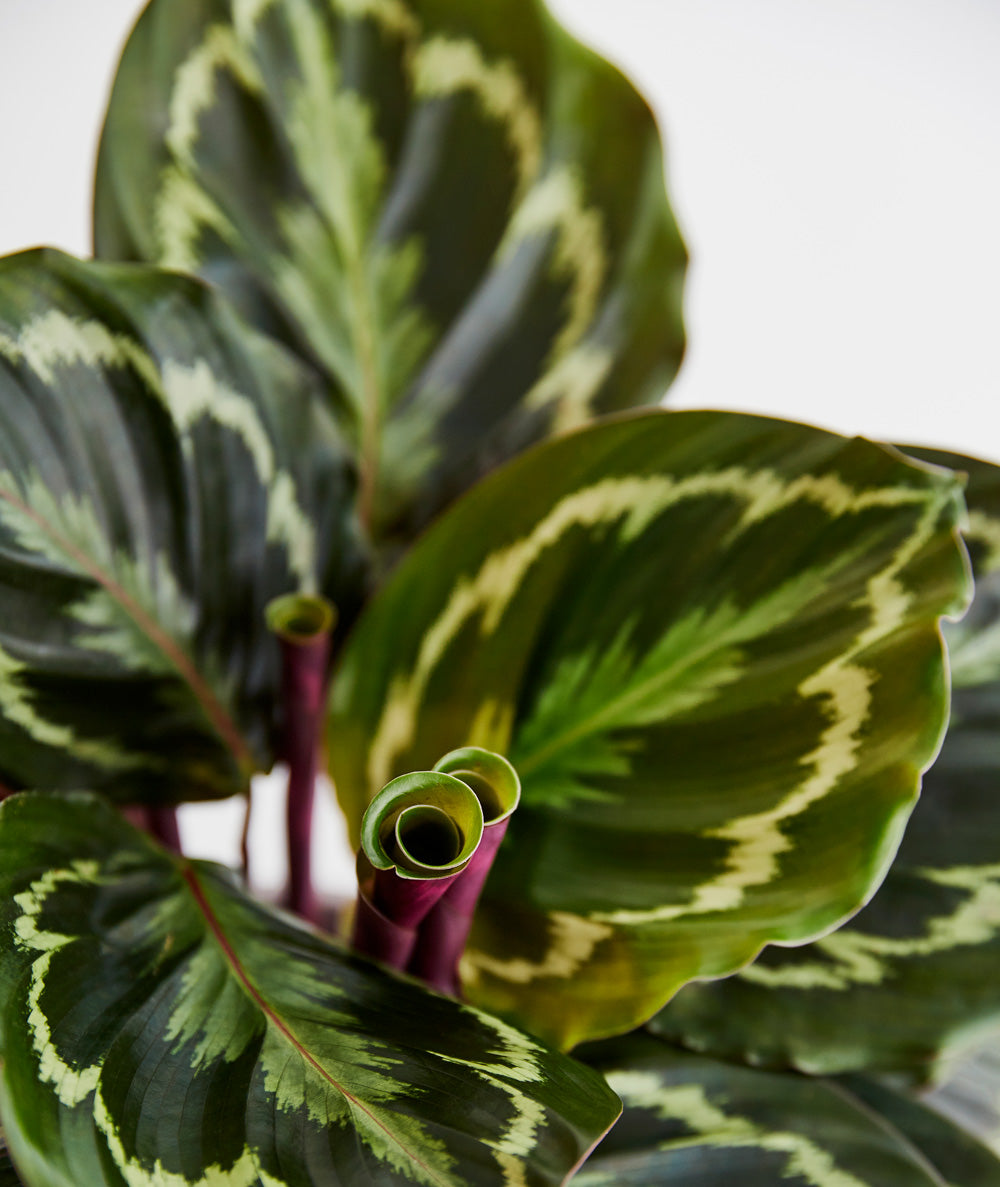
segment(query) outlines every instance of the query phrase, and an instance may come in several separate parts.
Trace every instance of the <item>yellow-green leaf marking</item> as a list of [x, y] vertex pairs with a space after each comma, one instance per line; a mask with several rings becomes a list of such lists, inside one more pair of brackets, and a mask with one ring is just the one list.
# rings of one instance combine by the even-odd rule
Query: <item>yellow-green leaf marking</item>
[[763, 1072], [678, 1051], [646, 1035], [596, 1047], [590, 1057], [622, 1098], [625, 1108], [623, 1119], [575, 1180], [582, 1187], [725, 1187], [742, 1182], [757, 1187], [894, 1187], [992, 1187], [1000, 1173], [1000, 1162], [989, 1150], [931, 1111], [880, 1086], [853, 1078], [848, 1082]]
[[869, 1068], [906, 1070], [920, 1078], [931, 1076], [935, 1060], [946, 1059], [1000, 1024], [1000, 992], [996, 975], [1000, 954], [1000, 821], [996, 791], [1000, 760], [1000, 468], [965, 457], [922, 449], [919, 457], [967, 474], [969, 515], [964, 531], [975, 571], [976, 595], [968, 614], [960, 622], [944, 624], [952, 678], [952, 714], [942, 751], [925, 778], [921, 797], [889, 875], [871, 903], [849, 924], [809, 946], [790, 950], [769, 947], [752, 966], [730, 980], [687, 987], [654, 1023], [659, 1032], [715, 1052], [813, 1071], [838, 1072]]

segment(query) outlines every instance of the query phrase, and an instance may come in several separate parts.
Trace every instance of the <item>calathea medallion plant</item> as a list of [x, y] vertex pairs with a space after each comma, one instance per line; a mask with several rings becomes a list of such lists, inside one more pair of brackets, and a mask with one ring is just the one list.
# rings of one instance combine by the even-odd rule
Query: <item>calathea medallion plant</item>
[[[0, 261], [0, 876], [3, 940], [0, 974], [0, 1183], [44, 1187], [450, 1184], [666, 1183], [799, 1182], [821, 1187], [999, 1182], [995, 1156], [899, 1089], [999, 1022], [988, 964], [996, 959], [996, 853], [990, 849], [1000, 508], [993, 468], [953, 457], [908, 458], [892, 448], [756, 416], [651, 409], [680, 362], [683, 249], [663, 193], [660, 145], [647, 107], [616, 71], [572, 40], [533, 0], [152, 0], [126, 46], [101, 143], [95, 206], [97, 262], [32, 251]], [[179, 852], [176, 805], [240, 795], [280, 758], [288, 762], [290, 883], [283, 910], [256, 900], [241, 875]], [[335, 924], [313, 892], [308, 860], [312, 789], [325, 764], [360, 852], [358, 905]], [[961, 616], [973, 593], [964, 530], [981, 584], [969, 619], [953, 627], [957, 717], [909, 833], [903, 830], [948, 721], [949, 681], [939, 622]]]

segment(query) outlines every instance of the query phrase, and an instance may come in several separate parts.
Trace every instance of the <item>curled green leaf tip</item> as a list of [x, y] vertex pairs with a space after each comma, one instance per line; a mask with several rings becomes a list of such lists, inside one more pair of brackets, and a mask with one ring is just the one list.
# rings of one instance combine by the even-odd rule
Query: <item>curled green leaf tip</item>
[[510, 817], [520, 801], [521, 789], [520, 780], [515, 769], [507, 759], [496, 753], [479, 747], [467, 746], [450, 751], [435, 764], [434, 770], [451, 774], [466, 783], [478, 797], [482, 806], [486, 824], [495, 824]]
[[301, 593], [290, 593], [271, 599], [265, 610], [265, 618], [269, 630], [286, 643], [307, 643], [332, 631], [337, 621], [337, 612], [333, 604], [321, 596]]
[[374, 798], [362, 822], [362, 853], [376, 870], [394, 869], [401, 877], [421, 879], [451, 876], [463, 870], [478, 848], [483, 833], [484, 815], [478, 797], [462, 779], [441, 771], [408, 773], [391, 781]]

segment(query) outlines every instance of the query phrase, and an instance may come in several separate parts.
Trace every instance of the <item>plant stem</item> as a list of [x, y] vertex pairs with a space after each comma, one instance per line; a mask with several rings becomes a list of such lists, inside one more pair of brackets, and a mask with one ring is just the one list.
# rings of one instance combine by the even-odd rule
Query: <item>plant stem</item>
[[302, 595], [288, 595], [271, 602], [267, 611], [268, 626], [278, 635], [282, 659], [282, 694], [284, 713], [283, 754], [289, 768], [286, 814], [289, 875], [285, 898], [285, 905], [310, 923], [320, 923], [320, 907], [312, 881], [311, 856], [312, 819], [318, 761], [319, 738], [325, 700], [328, 658], [335, 611], [324, 599]]
[[165, 848], [179, 855], [183, 855], [183, 850], [178, 823], [176, 805], [126, 805], [121, 810], [124, 817], [135, 827], [143, 831], [152, 837]]
[[249, 843], [253, 804], [252, 787], [248, 787], [245, 794], [246, 803], [240, 837], [240, 858], [243, 880], [249, 887], [251, 878]]
[[179, 855], [183, 854], [183, 850], [179, 827], [176, 807], [172, 805], [147, 808], [149, 819], [149, 830], [152, 836], [166, 848]]

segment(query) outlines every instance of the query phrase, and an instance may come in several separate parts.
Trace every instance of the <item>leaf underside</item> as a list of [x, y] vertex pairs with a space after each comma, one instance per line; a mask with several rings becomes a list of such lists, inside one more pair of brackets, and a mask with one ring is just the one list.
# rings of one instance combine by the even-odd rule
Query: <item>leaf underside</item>
[[31, 1187], [78, 1184], [94, 1187], [321, 1187], [416, 1184], [432, 1187], [487, 1184], [533, 1187], [561, 1184], [619, 1113], [618, 1101], [595, 1072], [549, 1049], [505, 1023], [384, 972], [249, 898], [222, 867], [173, 859], [131, 828], [97, 797], [26, 794], [0, 806], [0, 881], [5, 955], [0, 992], [0, 1051], [3, 1057], [1, 1105], [10, 1146]]
[[971, 1137], [927, 1109], [880, 1086], [854, 1077], [844, 1081], [754, 1070], [675, 1050], [652, 1037], [636, 1035], [607, 1044], [590, 1058], [624, 1100], [624, 1116], [575, 1181], [581, 1187], [728, 1187], [736, 1182], [765, 1187], [913, 1187], [991, 1187], [1000, 1180], [1000, 1160]]
[[348, 621], [360, 600], [361, 561], [351, 514], [353, 471], [310, 378], [293, 356], [242, 325], [202, 284], [151, 269], [81, 262], [57, 252], [27, 252], [0, 262], [0, 780], [11, 786], [51, 790], [90, 786], [120, 800], [166, 801], [217, 797], [244, 790], [251, 772], [271, 765], [279, 650], [265, 627], [264, 608], [271, 597], [292, 590], [320, 590], [341, 603]]
[[471, 743], [508, 754], [523, 780], [523, 797], [485, 892], [462, 973], [471, 999], [563, 1044], [626, 1030], [651, 1015], [688, 979], [733, 972], [769, 940], [800, 941], [827, 929], [865, 900], [886, 869], [925, 767], [939, 744], [947, 700], [937, 616], [961, 610], [969, 593], [965, 559], [954, 529], [962, 510], [956, 481], [945, 471], [914, 467], [878, 446], [779, 421], [721, 413], [654, 412], [625, 416], [538, 447], [481, 484], [424, 536], [360, 620], [336, 676], [328, 742], [336, 787], [354, 831], [370, 798], [393, 774], [427, 766], [443, 750]]
[[963, 621], [945, 625], [952, 677], [952, 715], [941, 753], [925, 777], [922, 794], [889, 875], [871, 903], [850, 924], [807, 947], [789, 950], [769, 947], [752, 967], [730, 980], [686, 987], [653, 1024], [660, 1033], [704, 1050], [775, 1066], [796, 1066], [808, 1071], [903, 1070], [919, 1080], [934, 1077], [936, 1064], [1000, 1025], [1000, 810], [1000, 468], [958, 455], [906, 448], [906, 452], [968, 474], [969, 523], [965, 533], [976, 578], [975, 601]]
[[599, 413], [658, 400], [675, 372], [683, 349], [680, 300], [686, 256], [664, 193], [661, 145], [650, 110], [620, 73], [565, 34], [537, 0], [469, 4], [466, 0], [153, 0], [130, 37], [116, 81], [101, 147], [95, 202], [97, 255], [144, 260], [199, 274], [224, 288], [253, 320], [291, 344], [326, 373], [333, 408], [360, 461], [362, 512], [378, 535], [406, 538], [477, 475], [544, 434], [582, 423]]

